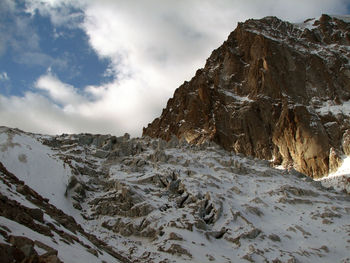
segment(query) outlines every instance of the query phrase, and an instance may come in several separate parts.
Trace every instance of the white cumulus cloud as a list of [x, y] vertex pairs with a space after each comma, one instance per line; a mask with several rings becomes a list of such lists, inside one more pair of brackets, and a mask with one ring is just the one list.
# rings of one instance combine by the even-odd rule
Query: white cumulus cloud
[[40, 77], [35, 84], [35, 88], [40, 90], [45, 91], [48, 96], [53, 102], [58, 103], [62, 105], [76, 105], [83, 101], [83, 98], [78, 94], [76, 89], [72, 86], [68, 84], [62, 82], [50, 73], [47, 74]]

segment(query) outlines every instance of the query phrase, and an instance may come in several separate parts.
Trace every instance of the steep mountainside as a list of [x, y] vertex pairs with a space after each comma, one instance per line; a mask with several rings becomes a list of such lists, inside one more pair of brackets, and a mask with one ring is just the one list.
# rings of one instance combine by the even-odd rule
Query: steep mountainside
[[[206, 143], [199, 146], [188, 144], [173, 137], [169, 142], [151, 138], [131, 139], [126, 135], [121, 137], [85, 134], [74, 135], [46, 136], [27, 133], [14, 129], [0, 127], [0, 262], [45, 262], [49, 263], [58, 262], [163, 262], [221, 262], [350, 262], [349, 254], [350, 244], [350, 181], [347, 175], [338, 180], [341, 193], [323, 186], [323, 181], [317, 182], [295, 171], [278, 170], [270, 168], [268, 162], [233, 154], [212, 143]], [[330, 180], [327, 185], [336, 181]]]
[[350, 23], [344, 18], [324, 15], [318, 20], [311, 19], [302, 24], [293, 24], [282, 21], [275, 17], [269, 17], [259, 20], [249, 20], [238, 25], [221, 47], [213, 51], [204, 68], [197, 71], [191, 81], [185, 83], [177, 89], [160, 116], [144, 129], [143, 135], [169, 140], [173, 134], [179, 138], [184, 137], [188, 142], [198, 144], [210, 139], [230, 151], [267, 160], [273, 160], [275, 165], [282, 164], [286, 167], [292, 167], [301, 172], [313, 177], [321, 177], [336, 169], [341, 162], [341, 155], [349, 153], [348, 143], [350, 139], [349, 121], [350, 103]]

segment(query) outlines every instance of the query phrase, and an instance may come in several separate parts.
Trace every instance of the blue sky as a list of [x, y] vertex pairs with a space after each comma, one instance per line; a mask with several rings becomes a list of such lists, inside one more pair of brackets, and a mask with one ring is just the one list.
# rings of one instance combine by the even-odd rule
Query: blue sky
[[[49, 16], [43, 16], [36, 9], [34, 14], [29, 14], [25, 12], [25, 5], [17, 3], [16, 12], [4, 14], [2, 9], [0, 21], [1, 21], [1, 34], [6, 34], [11, 38], [11, 42], [6, 44], [5, 51], [0, 57], [0, 72], [5, 72], [8, 79], [7, 83], [2, 83], [1, 93], [7, 95], [22, 96], [27, 90], [31, 88], [38, 77], [50, 71], [52, 72], [63, 82], [69, 83], [78, 89], [81, 89], [88, 85], [97, 85], [101, 83], [111, 81], [114, 76], [107, 76], [105, 73], [110, 62], [108, 58], [100, 59], [96, 53], [91, 47], [88, 42], [88, 37], [83, 29], [76, 27], [71, 28], [65, 25], [59, 26], [53, 25]], [[25, 32], [21, 32], [19, 21], [25, 24]], [[82, 11], [72, 8], [72, 13], [80, 14]], [[79, 20], [83, 19], [82, 14]]]
[[319, 17], [322, 13], [337, 14], [350, 14], [350, 0], [318, 0], [300, 1], [268, 0], [264, 1], [252, 0], [243, 1], [233, 0], [220, 0], [216, 1], [204, 0], [173, 1], [169, 0], [128, 1], [116, 0], [24, 0], [0, 0], [0, 125], [17, 127], [28, 131], [55, 134], [65, 132], [69, 133], [84, 132], [122, 134], [127, 131], [133, 135], [140, 135], [144, 126], [160, 114], [168, 99], [182, 82], [190, 79], [198, 68], [202, 67], [213, 49], [219, 46], [240, 21], [272, 15], [294, 22], [299, 22], [311, 17]]

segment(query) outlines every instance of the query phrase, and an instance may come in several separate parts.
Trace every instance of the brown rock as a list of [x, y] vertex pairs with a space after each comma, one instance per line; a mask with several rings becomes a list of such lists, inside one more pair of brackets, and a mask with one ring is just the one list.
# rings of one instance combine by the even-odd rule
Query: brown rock
[[58, 255], [53, 255], [49, 253], [47, 253], [39, 257], [38, 263], [64, 263], [56, 256]]
[[173, 255], [179, 255], [177, 256], [186, 255], [191, 258], [192, 258], [192, 254], [186, 249], [181, 246], [182, 245], [176, 244], [171, 244], [171, 246], [166, 250], [165, 250], [161, 247], [158, 249], [161, 251], [163, 251]]
[[[268, 160], [274, 159], [274, 163], [294, 166], [296, 170], [313, 177], [321, 177], [329, 173], [331, 146], [337, 151], [350, 153], [348, 139], [345, 135], [341, 146], [341, 135], [343, 130], [350, 128], [347, 123], [349, 116], [320, 113], [319, 109], [326, 101], [335, 105], [350, 99], [350, 67], [346, 64], [350, 54], [349, 50], [350, 40], [340, 35], [335, 36], [334, 32], [342, 32], [344, 36], [350, 34], [348, 23], [323, 15], [312, 30], [300, 28], [271, 16], [260, 20], [249, 20], [238, 25], [221, 47], [213, 51], [204, 68], [197, 71], [195, 76], [177, 89], [160, 116], [143, 129], [143, 136], [158, 137], [168, 141], [174, 136], [193, 144], [199, 144], [211, 140], [228, 150]], [[332, 158], [332, 170], [337, 165]], [[332, 45], [338, 45], [339, 49], [332, 49]], [[319, 53], [321, 45], [324, 51]]]
[[342, 147], [344, 152], [346, 155], [350, 155], [350, 130], [346, 130], [344, 134], [343, 135]]
[[338, 167], [340, 167], [342, 163], [342, 160], [338, 151], [336, 151], [333, 147], [330, 149], [329, 162], [329, 172], [331, 173], [336, 171]]
[[173, 232], [172, 231], [169, 235], [169, 240], [175, 240], [182, 241], [183, 239], [180, 235]]
[[48, 253], [52, 255], [57, 255], [58, 253], [59, 252], [55, 249], [37, 240], [36, 241], [35, 239], [34, 244], [42, 249], [44, 249]]
[[37, 252], [34, 249], [34, 241], [26, 237], [20, 236], [10, 236], [9, 239], [10, 243], [16, 248], [20, 249], [26, 257], [28, 257], [37, 256]]
[[280, 117], [273, 135], [273, 143], [277, 146], [285, 164], [294, 164], [296, 170], [313, 177], [319, 177], [328, 173], [329, 163], [329, 139], [323, 127], [316, 117], [309, 112], [305, 106], [292, 106], [284, 105]]
[[40, 222], [44, 222], [43, 215], [44, 217], [43, 211], [40, 209], [35, 208], [33, 209], [29, 209], [28, 213], [32, 216], [32, 218]]
[[0, 244], [0, 254], [1, 262], [6, 263], [21, 262], [25, 257], [24, 253], [19, 249], [6, 244]]

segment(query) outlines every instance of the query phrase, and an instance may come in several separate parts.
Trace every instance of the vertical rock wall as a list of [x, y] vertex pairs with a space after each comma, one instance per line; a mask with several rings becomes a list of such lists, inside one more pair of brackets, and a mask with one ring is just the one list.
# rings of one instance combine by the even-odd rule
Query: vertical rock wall
[[297, 25], [282, 21], [275, 17], [269, 17], [259, 20], [249, 20], [238, 25], [221, 47], [213, 51], [204, 68], [197, 71], [191, 81], [186, 82], [177, 89], [160, 116], [145, 128], [142, 135], [162, 138], [168, 140], [174, 135], [185, 138], [188, 142], [197, 144], [211, 139], [228, 150], [263, 159], [272, 160], [277, 164], [292, 166], [299, 171], [313, 177], [322, 177], [339, 164], [339, 158], [346, 150], [348, 146], [343, 147], [343, 135], [349, 127], [349, 118], [344, 107], [350, 98], [350, 24], [337, 18], [324, 15], [318, 20], [313, 20]]

